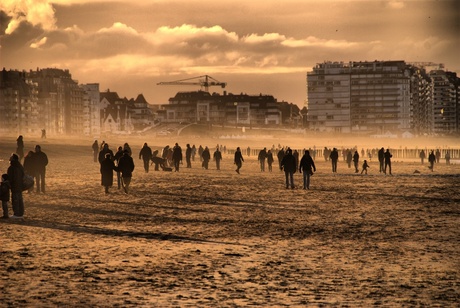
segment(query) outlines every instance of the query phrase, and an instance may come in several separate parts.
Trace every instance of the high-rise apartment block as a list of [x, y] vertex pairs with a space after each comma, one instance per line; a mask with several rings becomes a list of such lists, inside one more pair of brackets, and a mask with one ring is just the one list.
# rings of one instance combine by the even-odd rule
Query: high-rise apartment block
[[311, 72], [307, 72], [307, 97], [308, 123], [311, 130], [330, 132], [380, 134], [390, 131], [394, 133], [408, 131], [418, 134], [449, 133], [459, 133], [459, 79], [455, 74], [439, 68], [428, 73], [423, 66], [418, 66], [401, 61], [376, 61], [372, 62], [330, 62], [318, 63]]

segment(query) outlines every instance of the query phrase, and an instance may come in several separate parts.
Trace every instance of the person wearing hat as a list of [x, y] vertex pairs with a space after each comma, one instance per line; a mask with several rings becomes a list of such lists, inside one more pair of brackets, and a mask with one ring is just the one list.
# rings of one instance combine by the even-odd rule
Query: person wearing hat
[[41, 150], [41, 146], [36, 144], [34, 157], [33, 161], [35, 165], [34, 171], [35, 169], [36, 185], [36, 190], [38, 194], [40, 192], [45, 193], [45, 179], [46, 167], [48, 164], [48, 160], [47, 155], [43, 152]]
[[290, 186], [293, 190], [295, 188], [294, 181], [294, 174], [297, 170], [297, 166], [295, 158], [292, 153], [292, 149], [288, 148], [286, 152], [286, 154], [283, 158], [281, 162], [281, 169], [284, 170], [285, 174], [286, 182], [286, 188], [287, 190]]
[[134, 162], [132, 158], [129, 153], [131, 153], [126, 148], [123, 152], [123, 156], [119, 159], [118, 165], [115, 170], [121, 172], [122, 184], [122, 186], [126, 194], [130, 193], [129, 192], [129, 187], [131, 180], [133, 171], [135, 166], [134, 167]]
[[8, 179], [10, 183], [11, 194], [12, 200], [13, 214], [10, 218], [22, 219], [24, 214], [24, 205], [22, 192], [23, 190], [23, 180], [25, 172], [19, 160], [19, 156], [16, 154], [12, 154], [10, 158], [10, 165], [7, 171]]

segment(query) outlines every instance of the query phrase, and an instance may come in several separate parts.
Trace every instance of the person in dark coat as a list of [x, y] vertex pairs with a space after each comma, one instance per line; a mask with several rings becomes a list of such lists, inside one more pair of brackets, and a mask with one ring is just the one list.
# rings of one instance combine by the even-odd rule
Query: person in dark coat
[[359, 156], [360, 158], [358, 151], [355, 151], [354, 155], [353, 156], [353, 161], [355, 169], [355, 173], [358, 173], [359, 171]]
[[336, 148], [332, 148], [334, 149], [330, 152], [329, 157], [331, 161], [332, 167], [332, 171], [333, 173], [337, 173], [337, 164], [339, 156], [338, 152]]
[[366, 175], [367, 174], [367, 170], [370, 166], [368, 165], [367, 160], [364, 160], [362, 167], [362, 169], [361, 173], [362, 175], [364, 171]]
[[309, 189], [310, 185], [310, 178], [312, 174], [313, 176], [313, 172], [316, 172], [316, 168], [313, 159], [310, 154], [310, 153], [307, 149], [301, 159], [299, 167], [299, 172], [302, 173], [303, 171], [303, 189]]
[[121, 172], [122, 181], [122, 185], [126, 194], [130, 193], [129, 192], [129, 186], [131, 182], [132, 174], [134, 170], [134, 163], [132, 158], [129, 154], [129, 150], [123, 150], [123, 155], [120, 159], [117, 167], [116, 168], [117, 171]]
[[351, 169], [351, 164], [353, 160], [353, 156], [350, 150], [348, 148], [346, 151], [346, 161], [349, 169], [350, 167]]
[[98, 142], [96, 139], [92, 145], [92, 148], [93, 152], [94, 162], [98, 162], [98, 158], [99, 148]]
[[434, 171], [434, 164], [436, 161], [436, 156], [434, 152], [435, 151], [431, 151], [431, 154], [430, 152], [428, 159], [430, 165], [429, 168], [430, 169], [432, 170], [430, 171]]
[[100, 151], [98, 155], [98, 160], [100, 164], [105, 158], [105, 154], [107, 153], [109, 153], [111, 154], [111, 158], [113, 158], [113, 152], [109, 147], [108, 143], [104, 143], [103, 147]]
[[385, 175], [387, 171], [387, 166], [389, 169], [389, 174], [392, 175], [391, 164], [391, 159], [392, 155], [389, 151], [389, 149], [388, 148], [384, 154], [384, 164], [385, 162], [384, 171]]
[[272, 165], [274, 161], [273, 154], [270, 149], [269, 151], [268, 149], [267, 156], [267, 163], [269, 172], [272, 172]]
[[144, 168], [145, 172], [148, 173], [149, 171], [150, 159], [151, 161], [152, 156], [152, 152], [151, 148], [145, 142], [139, 154], [139, 159], [143, 158]]
[[237, 147], [236, 151], [234, 155], [234, 163], [237, 167], [237, 169], [235, 170], [238, 174], [240, 173], [239, 170], [240, 170], [242, 166], [242, 162], [244, 162], [244, 160], [241, 152], [240, 147]]
[[36, 190], [38, 194], [40, 192], [45, 193], [45, 181], [46, 167], [48, 164], [48, 159], [47, 155], [43, 152], [42, 153], [41, 147], [40, 145], [36, 145], [35, 150], [33, 161], [34, 162], [36, 179]]
[[283, 169], [285, 173], [286, 183], [286, 188], [287, 190], [290, 186], [293, 190], [295, 188], [294, 181], [294, 174], [297, 170], [295, 158], [292, 154], [292, 149], [288, 148], [285, 155], [282, 160], [281, 165], [282, 171]]
[[424, 159], [426, 158], [426, 154], [425, 154], [424, 150], [421, 150], [420, 154], [419, 155], [419, 156], [421, 160], [421, 164], [424, 164]]
[[208, 147], [206, 145], [201, 155], [202, 161], [202, 167], [207, 170], [208, 169], [208, 165], [211, 158], [211, 155]]
[[[29, 151], [27, 155], [24, 158], [24, 163], [23, 165], [25, 173], [35, 178], [37, 177], [36, 167], [34, 154], [36, 154], [32, 151]], [[33, 190], [33, 185], [29, 190], [28, 192], [31, 193]]]
[[281, 169], [282, 171], [281, 162], [285, 155], [285, 153], [282, 147], [278, 152], [277, 155], [278, 160], [279, 164], [280, 171]]
[[8, 219], [9, 218], [8, 209], [8, 203], [10, 200], [10, 184], [8, 178], [8, 174], [4, 174], [1, 176], [0, 191], [0, 199], [2, 203], [3, 216], [0, 218], [4, 219]]
[[[119, 166], [118, 165], [120, 159], [123, 155], [123, 150], [122, 146], [120, 146], [117, 148], [117, 152], [114, 155], [112, 159], [114, 161], [115, 165], [115, 166]], [[117, 185], [118, 189], [121, 189], [121, 174], [120, 172], [116, 170], [117, 178]], [[109, 151], [108, 153], [110, 153]]]
[[17, 139], [17, 145], [16, 154], [17, 154], [19, 158], [19, 162], [21, 162], [21, 161], [24, 156], [24, 146], [23, 137], [21, 134]]
[[219, 170], [220, 170], [220, 162], [222, 159], [222, 155], [220, 149], [219, 151], [219, 147], [218, 146], [213, 154], [213, 158], [216, 163], [216, 169]]
[[101, 180], [101, 184], [105, 189], [105, 193], [108, 194], [109, 192], [109, 187], [112, 187], [113, 183], [113, 172], [116, 168], [114, 163], [110, 155], [110, 153], [106, 153], [105, 159], [101, 162], [100, 166]]
[[176, 143], [173, 149], [172, 157], [173, 165], [174, 163], [175, 172], [179, 172], [179, 168], [183, 158], [182, 151], [181, 147]]
[[259, 150], [258, 158], [259, 164], [260, 162], [260, 168], [261, 172], [264, 172], [265, 170], [265, 163], [267, 156], [267, 152], [265, 146], [260, 152]]
[[190, 144], [187, 144], [186, 147], [186, 160], [187, 168], [191, 168], [191, 163], [192, 151], [192, 147], [191, 149]]
[[10, 165], [7, 171], [8, 179], [10, 183], [11, 194], [12, 200], [13, 214], [10, 218], [22, 219], [24, 214], [24, 204], [22, 192], [23, 192], [23, 185], [24, 171], [23, 167], [19, 161], [19, 158], [17, 154], [12, 154], [10, 158]]
[[378, 152], [379, 168], [379, 172], [385, 172], [384, 164], [385, 158], [385, 152], [383, 146]]

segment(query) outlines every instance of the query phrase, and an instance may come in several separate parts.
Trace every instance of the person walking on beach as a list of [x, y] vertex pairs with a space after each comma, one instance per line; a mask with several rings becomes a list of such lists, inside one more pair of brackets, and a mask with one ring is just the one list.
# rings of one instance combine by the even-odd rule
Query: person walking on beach
[[424, 158], [425, 160], [426, 155], [424, 151], [425, 150], [421, 150], [419, 154], [419, 156], [421, 160], [421, 164], [423, 165], [424, 163]]
[[10, 158], [10, 165], [7, 171], [8, 179], [10, 183], [12, 202], [13, 214], [10, 218], [18, 219], [22, 219], [24, 214], [24, 204], [22, 192], [23, 192], [23, 186], [24, 170], [19, 160], [19, 156], [16, 154], [12, 154]]
[[240, 173], [239, 170], [240, 170], [242, 166], [242, 162], [244, 162], [244, 160], [241, 152], [240, 147], [237, 147], [236, 151], [234, 155], [234, 164], [236, 165], [237, 169], [235, 170], [238, 174]]
[[192, 147], [191, 149], [190, 144], [187, 144], [186, 147], [186, 152], [185, 157], [186, 155], [186, 160], [187, 168], [191, 168], [191, 163], [192, 151]]
[[338, 152], [336, 148], [333, 148], [333, 149], [330, 154], [329, 157], [331, 160], [332, 167], [332, 171], [333, 173], [337, 173], [337, 164], [339, 156]]
[[192, 161], [195, 161], [195, 158], [197, 151], [196, 147], [193, 143], [191, 151]]
[[129, 152], [126, 148], [124, 151], [123, 149], [123, 155], [120, 159], [117, 167], [116, 168], [117, 171], [121, 172], [122, 184], [122, 186], [126, 194], [128, 194], [132, 176], [132, 171], [133, 173], [135, 166], [132, 158], [129, 154]]
[[92, 145], [92, 148], [93, 152], [94, 162], [98, 162], [98, 158], [99, 148], [98, 142], [96, 139]]
[[362, 169], [361, 173], [362, 175], [364, 171], [365, 173], [366, 174], [367, 174], [367, 170], [369, 167], [368, 162], [367, 164], [367, 160], [364, 160], [362, 167]]
[[282, 170], [281, 166], [281, 162], [285, 155], [285, 153], [282, 147], [278, 152], [277, 155], [278, 160], [279, 164], [279, 169]]
[[220, 170], [220, 162], [222, 159], [222, 155], [220, 149], [219, 151], [219, 147], [218, 146], [213, 154], [213, 158], [216, 163], [216, 169], [219, 170]]
[[206, 145], [205, 147], [201, 154], [202, 164], [202, 168], [206, 169], [207, 170], [209, 166], [209, 162], [211, 158], [211, 155], [208, 147]]
[[448, 165], [450, 165], [450, 155], [449, 151], [446, 151], [445, 158], [447, 166]]
[[17, 138], [16, 142], [17, 142], [16, 154], [17, 154], [19, 158], [19, 162], [21, 162], [24, 156], [24, 145], [23, 136], [21, 135]]
[[384, 168], [385, 154], [383, 146], [378, 152], [379, 168], [379, 173], [384, 172], [385, 169]]
[[292, 149], [288, 148], [284, 157], [281, 163], [281, 167], [283, 171], [284, 170], [285, 174], [286, 184], [286, 188], [287, 190], [290, 186], [292, 190], [293, 189], [295, 188], [294, 181], [294, 174], [296, 171], [296, 163], [295, 158], [292, 154]]
[[8, 174], [4, 174], [1, 176], [0, 191], [0, 199], [2, 203], [2, 208], [3, 214], [2, 219], [7, 219], [9, 218], [8, 209], [8, 203], [10, 200], [10, 184], [8, 178]]
[[441, 153], [439, 149], [437, 149], [435, 155], [436, 159], [436, 163], [439, 163], [441, 157]]
[[45, 181], [46, 167], [48, 164], [48, 159], [47, 155], [43, 152], [42, 153], [41, 146], [36, 144], [35, 151], [33, 158], [34, 165], [34, 169], [36, 173], [36, 189], [37, 193], [45, 193]]
[[430, 153], [428, 159], [430, 165], [429, 168], [429, 170], [430, 168], [433, 173], [434, 169], [434, 164], [436, 161], [436, 157], [434, 151], [430, 151], [432, 152]]
[[392, 175], [391, 163], [391, 159], [392, 155], [389, 151], [389, 149], [387, 149], [385, 153], [384, 151], [384, 164], [385, 162], [384, 168], [384, 172], [386, 175], [387, 171], [387, 166], [389, 170], [389, 174]]
[[105, 195], [109, 193], [109, 188], [112, 187], [113, 183], [113, 172], [116, 168], [114, 163], [110, 155], [110, 153], [106, 153], [105, 159], [101, 162], [100, 166], [101, 180], [101, 185], [104, 186], [105, 191]]
[[273, 154], [271, 150], [268, 150], [267, 155], [267, 163], [269, 172], [272, 172], [272, 165], [274, 161]]
[[105, 154], [109, 153], [111, 154], [111, 158], [113, 158], [113, 152], [109, 147], [108, 143], [104, 143], [103, 146], [98, 155], [98, 160], [100, 164], [105, 158]]
[[258, 158], [258, 160], [260, 164], [260, 168], [261, 172], [264, 172], [265, 170], [265, 161], [267, 156], [266, 147], [263, 148], [263, 149], [259, 151]]
[[[117, 167], [120, 159], [123, 155], [123, 150], [122, 146], [119, 146], [117, 149], [117, 151], [113, 157], [112, 159], [114, 162]], [[118, 189], [121, 189], [121, 175], [120, 171], [116, 170], [115, 169], [117, 176], [117, 185]], [[109, 151], [108, 153], [110, 153]]]
[[353, 156], [350, 150], [348, 148], [346, 151], [346, 161], [349, 169], [350, 167], [351, 169], [351, 164], [353, 160]]
[[177, 144], [179, 143], [175, 143], [175, 146], [173, 147], [172, 160], [174, 165], [175, 171], [176, 172], [180, 171], [179, 170], [179, 167], [182, 162], [183, 156], [181, 147]]
[[303, 171], [303, 189], [309, 189], [310, 187], [310, 178], [314, 170], [316, 173], [316, 168], [313, 159], [310, 154], [309, 150], [305, 150], [304, 154], [300, 161], [299, 172], [302, 173]]
[[355, 173], [358, 173], [359, 171], [359, 157], [360, 157], [358, 153], [358, 151], [355, 151], [354, 155], [353, 156], [353, 161], [355, 169]]
[[152, 151], [150, 147], [149, 147], [147, 143], [144, 143], [143, 147], [142, 148], [139, 153], [139, 159], [141, 159], [142, 157], [145, 172], [148, 173], [149, 171], [150, 159], [151, 161], [152, 155]]

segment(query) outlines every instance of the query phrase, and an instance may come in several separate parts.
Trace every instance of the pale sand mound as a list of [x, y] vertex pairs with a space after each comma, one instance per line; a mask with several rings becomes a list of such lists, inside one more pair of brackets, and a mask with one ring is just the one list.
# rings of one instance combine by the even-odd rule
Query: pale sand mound
[[[231, 155], [224, 155], [221, 172], [211, 162], [209, 170], [202, 170], [195, 161], [192, 169], [181, 168], [180, 172], [145, 172], [137, 156], [140, 148], [133, 149], [136, 166], [130, 196], [113, 187], [107, 196], [100, 185], [99, 164], [93, 163], [90, 146], [62, 146], [48, 142], [43, 148], [50, 158], [46, 194], [25, 194], [26, 219], [22, 222], [9, 220], [0, 222], [1, 306], [55, 307], [172, 306], [190, 307], [281, 306], [425, 306], [456, 307], [460, 300], [459, 254], [460, 231], [460, 165], [435, 165], [434, 173], [416, 162], [393, 162], [393, 176], [380, 175], [375, 161], [370, 162], [369, 175], [356, 175], [343, 162], [339, 162], [338, 175], [332, 176], [330, 165], [320, 159], [316, 160], [318, 171], [312, 178], [311, 190], [285, 190], [284, 176], [275, 165], [272, 173], [260, 173], [255, 157], [247, 158], [239, 175], [235, 173]], [[7, 161], [1, 161], [1, 171], [6, 171]], [[301, 176], [296, 174], [297, 187], [301, 187]], [[2, 158], [9, 154], [4, 149]]]

